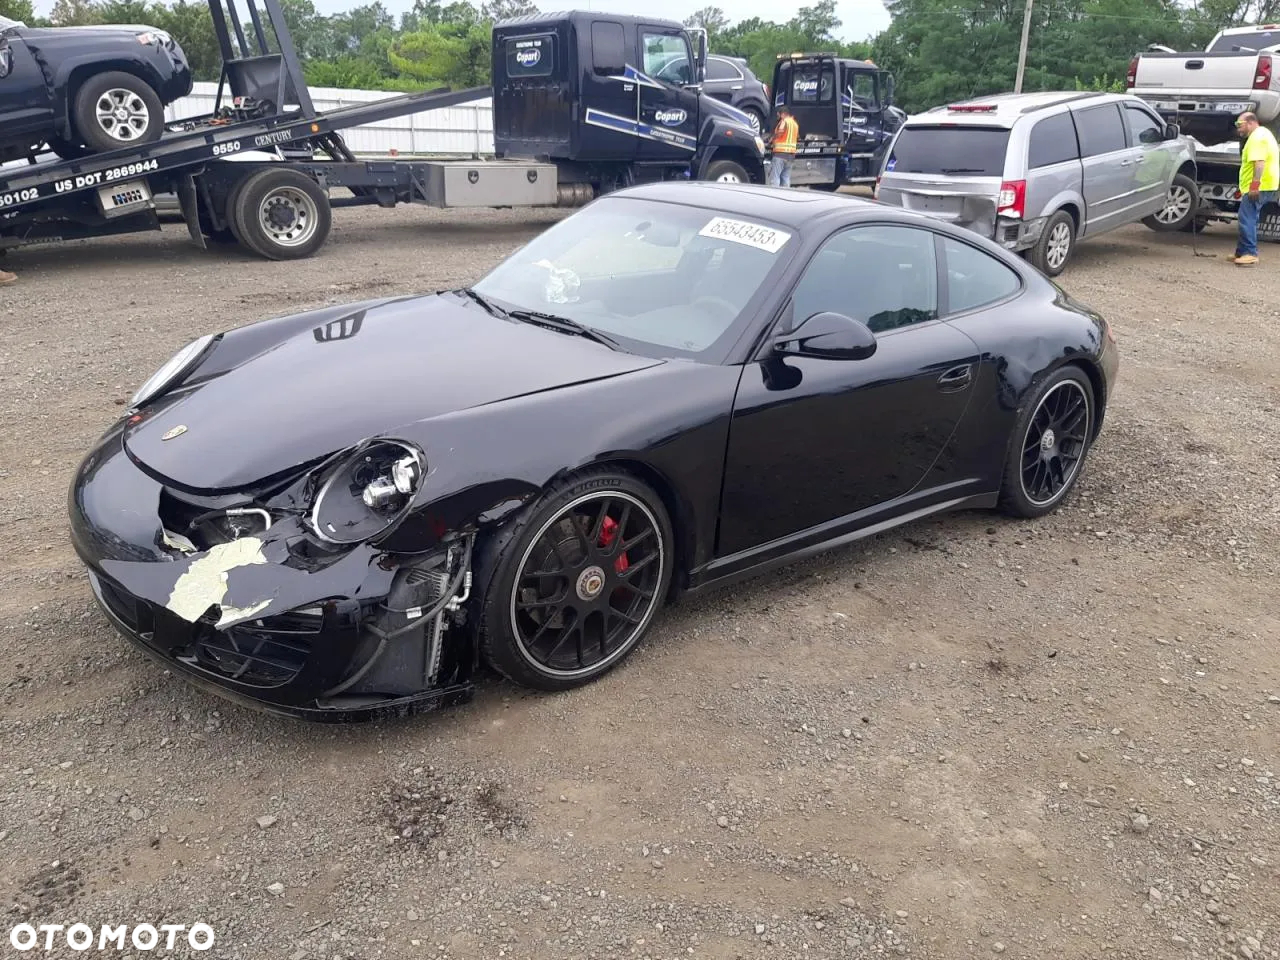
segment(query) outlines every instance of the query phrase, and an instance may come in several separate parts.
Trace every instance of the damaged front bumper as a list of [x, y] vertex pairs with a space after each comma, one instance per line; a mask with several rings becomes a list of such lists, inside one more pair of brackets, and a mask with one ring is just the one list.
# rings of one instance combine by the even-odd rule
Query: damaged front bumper
[[[72, 481], [69, 506], [73, 547], [86, 567], [95, 599], [117, 629], [144, 651], [204, 689], [260, 709], [304, 719], [351, 720], [417, 712], [469, 700], [477, 661], [475, 646], [465, 632], [465, 601], [470, 590], [471, 534], [448, 534], [421, 554], [391, 554], [367, 543], [341, 548], [325, 547], [304, 524], [301, 509], [290, 509], [287, 496], [262, 503], [249, 497], [204, 498], [165, 485], [136, 465], [123, 447], [123, 425], [117, 425], [85, 459]], [[261, 517], [256, 529], [211, 543], [189, 535], [198, 524], [183, 521], [212, 514]]]

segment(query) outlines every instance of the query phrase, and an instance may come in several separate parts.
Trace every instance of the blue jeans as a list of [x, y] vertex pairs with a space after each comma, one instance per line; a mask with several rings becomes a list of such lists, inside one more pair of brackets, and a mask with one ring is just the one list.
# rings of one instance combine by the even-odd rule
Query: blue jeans
[[774, 154], [771, 158], [769, 169], [769, 186], [776, 186], [791, 187], [791, 170], [794, 163], [795, 156]]
[[1275, 202], [1279, 191], [1262, 191], [1255, 202], [1246, 192], [1241, 198], [1238, 215], [1238, 238], [1236, 249], [1236, 256], [1248, 255], [1257, 256], [1257, 231], [1261, 210], [1266, 204]]

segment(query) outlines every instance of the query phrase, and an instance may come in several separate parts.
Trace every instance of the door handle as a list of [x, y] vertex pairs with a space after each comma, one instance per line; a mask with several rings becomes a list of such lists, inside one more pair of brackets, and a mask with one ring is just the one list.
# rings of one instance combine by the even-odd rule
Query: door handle
[[1128, 166], [1133, 164], [1135, 160], [1129, 159], [1125, 160], [1121, 160], [1119, 163], [1120, 166]]
[[950, 369], [941, 375], [938, 380], [940, 388], [946, 391], [962, 389], [972, 381], [972, 365], [962, 365]]

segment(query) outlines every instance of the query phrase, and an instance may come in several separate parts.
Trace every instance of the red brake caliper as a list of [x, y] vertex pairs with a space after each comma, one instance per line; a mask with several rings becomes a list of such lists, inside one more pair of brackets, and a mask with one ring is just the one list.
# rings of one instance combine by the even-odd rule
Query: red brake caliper
[[[617, 523], [610, 517], [606, 516], [602, 525], [599, 545], [603, 548], [609, 547], [619, 532]], [[629, 561], [624, 553], [615, 560], [615, 572], [621, 574], [629, 568]]]

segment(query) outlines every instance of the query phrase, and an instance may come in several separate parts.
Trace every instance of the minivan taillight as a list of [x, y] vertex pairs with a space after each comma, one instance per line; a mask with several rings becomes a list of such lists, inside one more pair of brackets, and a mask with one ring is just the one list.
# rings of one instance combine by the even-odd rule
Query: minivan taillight
[[1273, 64], [1272, 55], [1263, 53], [1265, 54], [1259, 54], [1257, 66], [1253, 82], [1253, 88], [1264, 90], [1269, 89], [1272, 80]]
[[1026, 185], [1025, 179], [1018, 181], [1006, 181], [1001, 184], [997, 208], [997, 216], [1003, 216], [1020, 219], [1024, 216]]
[[1126, 78], [1126, 89], [1130, 89], [1136, 86], [1136, 79], [1140, 57], [1136, 55], [1130, 60]]

